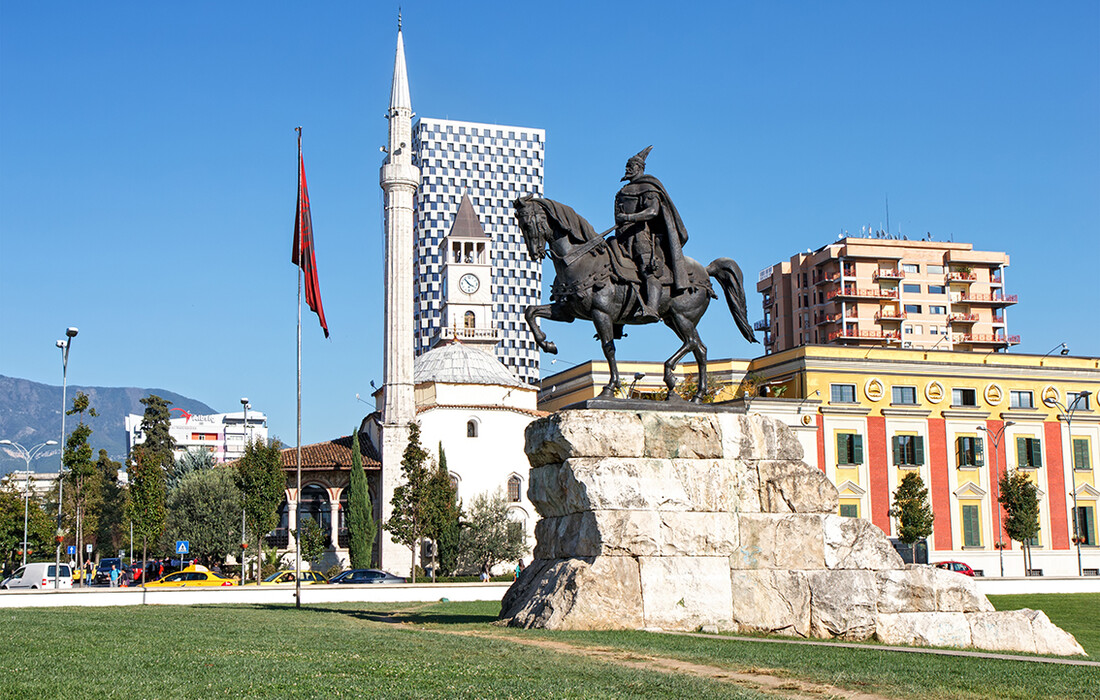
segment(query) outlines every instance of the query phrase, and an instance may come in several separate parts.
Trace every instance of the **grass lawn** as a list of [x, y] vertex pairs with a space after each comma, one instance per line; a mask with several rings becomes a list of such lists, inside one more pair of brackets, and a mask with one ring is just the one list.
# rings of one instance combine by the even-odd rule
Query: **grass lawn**
[[[5, 697], [51, 697], [342, 697], [371, 695], [391, 697], [676, 697], [770, 698], [751, 688], [688, 673], [666, 673], [639, 667], [652, 665], [648, 657], [686, 662], [732, 671], [754, 671], [785, 680], [803, 680], [896, 698], [1092, 698], [1100, 696], [1100, 668], [895, 653], [884, 651], [774, 644], [632, 632], [550, 632], [492, 627], [499, 605], [492, 603], [439, 603], [398, 605], [328, 604], [298, 609], [285, 606], [228, 606], [30, 609], [0, 611], [4, 626], [17, 639], [4, 643], [0, 655]], [[1100, 595], [1068, 596], [1004, 596], [993, 599], [999, 609], [1030, 607], [1044, 609], [1054, 622], [1073, 632], [1096, 659], [1100, 654], [1095, 619]], [[618, 649], [616, 660], [540, 648], [541, 643]]]

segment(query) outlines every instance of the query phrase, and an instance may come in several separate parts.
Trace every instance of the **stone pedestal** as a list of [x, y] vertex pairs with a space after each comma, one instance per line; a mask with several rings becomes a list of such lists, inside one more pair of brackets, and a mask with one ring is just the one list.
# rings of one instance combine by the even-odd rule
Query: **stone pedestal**
[[838, 492], [821, 471], [802, 462], [802, 448], [786, 424], [754, 414], [593, 410], [565, 410], [536, 421], [527, 428], [526, 449], [531, 465], [528, 495], [541, 517], [536, 527], [535, 558], [504, 597], [501, 616], [509, 625], [553, 629], [640, 629], [762, 631], [796, 636], [970, 647], [1083, 655], [1075, 640], [1036, 611], [997, 612], [966, 576], [927, 566], [905, 566], [883, 532], [866, 520], [838, 517]]

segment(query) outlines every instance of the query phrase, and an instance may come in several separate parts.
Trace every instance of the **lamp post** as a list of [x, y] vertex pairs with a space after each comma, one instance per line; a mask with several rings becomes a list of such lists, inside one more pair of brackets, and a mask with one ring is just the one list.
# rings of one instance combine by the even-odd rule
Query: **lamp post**
[[69, 326], [66, 330], [66, 339], [56, 341], [55, 346], [61, 349], [63, 366], [63, 388], [61, 422], [61, 456], [59, 460], [58, 489], [57, 531], [56, 535], [57, 541], [55, 563], [54, 589], [59, 589], [60, 571], [60, 558], [63, 538], [62, 533], [63, 473], [64, 463], [65, 423], [67, 395], [67, 363], [72, 340], [78, 335], [78, 328]]
[[[999, 482], [1001, 475], [998, 463], [999, 445], [1006, 429], [1016, 423], [1012, 421], [1006, 421], [996, 431], [991, 431], [985, 426], [979, 426], [978, 429], [986, 433], [990, 439], [994, 464], [994, 469], [998, 482], [998, 494], [1000, 489]], [[1000, 576], [1004, 578], [1004, 561], [1003, 556], [1004, 544], [1002, 538], [1003, 531], [1001, 524], [1001, 506], [999, 502], [993, 506], [997, 521], [997, 539], [996, 546], [998, 550], [1000, 565]]]
[[[1082, 399], [1088, 399], [1092, 392], [1088, 391], [1077, 392], [1074, 399], [1067, 406], [1052, 396], [1045, 397], [1042, 402], [1048, 407], [1060, 410], [1066, 421], [1069, 446], [1067, 459], [1072, 460], [1073, 445], [1072, 428], [1072, 418]], [[1071, 516], [1073, 527], [1073, 537], [1077, 552], [1078, 573], [1079, 577], [1083, 575], [1081, 556], [1081, 536], [1078, 529], [1078, 507], [1074, 471], [1071, 465], [1066, 483], [1068, 483], [1072, 500], [1072, 511]], [[1063, 456], [1063, 471], [1065, 477], [1067, 458]]]
[[22, 552], [22, 566], [26, 565], [28, 538], [28, 524], [30, 489], [29, 482], [32, 461], [44, 447], [59, 444], [54, 440], [49, 440], [28, 450], [23, 446], [8, 439], [0, 440], [0, 444], [15, 448], [26, 462], [27, 470], [25, 474], [23, 494], [24, 498], [24, 532]]
[[[243, 587], [245, 580], [245, 560], [247, 539], [246, 526], [246, 512], [242, 501], [242, 517], [241, 522], [242, 536], [241, 540], [242, 544], [241, 555], [241, 584]], [[247, 415], [247, 411], [250, 405], [247, 396], [240, 399], [244, 412], [244, 433], [246, 450], [249, 443], [247, 430], [248, 426]]]

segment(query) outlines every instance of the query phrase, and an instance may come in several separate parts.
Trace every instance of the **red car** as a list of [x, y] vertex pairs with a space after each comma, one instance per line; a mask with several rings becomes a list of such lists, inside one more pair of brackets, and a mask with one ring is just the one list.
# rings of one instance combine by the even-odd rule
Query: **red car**
[[934, 564], [935, 567], [952, 571], [968, 576], [973, 577], [975, 576], [973, 569], [968, 565], [962, 562], [954, 561], [947, 561], [943, 562], [939, 562]]

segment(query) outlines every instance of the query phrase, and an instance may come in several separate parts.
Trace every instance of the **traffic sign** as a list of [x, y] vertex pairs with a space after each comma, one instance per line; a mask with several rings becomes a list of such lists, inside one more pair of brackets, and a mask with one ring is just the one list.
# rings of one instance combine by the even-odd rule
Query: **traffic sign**
[[93, 545], [91, 544], [86, 544], [86, 553], [91, 554], [93, 550]]
[[176, 541], [175, 554], [189, 554], [189, 541]]
[[76, 553], [76, 549], [75, 545], [69, 545], [67, 549], [67, 551], [69, 555], [73, 555]]

